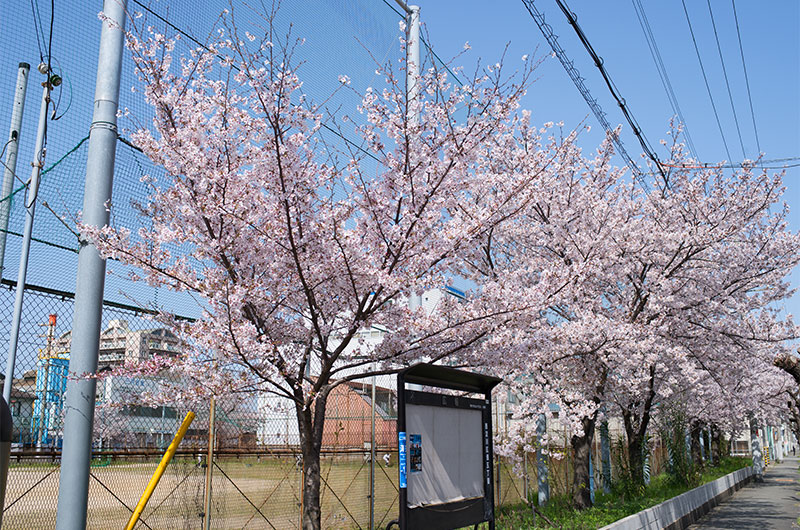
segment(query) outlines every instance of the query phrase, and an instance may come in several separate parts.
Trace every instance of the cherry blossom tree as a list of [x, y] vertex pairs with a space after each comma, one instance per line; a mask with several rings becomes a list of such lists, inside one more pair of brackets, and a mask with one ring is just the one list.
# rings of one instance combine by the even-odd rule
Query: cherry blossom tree
[[[509, 319], [513, 306], [496, 307], [475, 296], [461, 303], [444, 301], [435, 314], [410, 309], [404, 301], [415, 293], [445, 284], [462, 269], [463, 256], [525, 204], [537, 179], [559, 172], [555, 162], [573, 139], [539, 145], [539, 133], [517, 109], [534, 65], [525, 59], [516, 75], [505, 77], [500, 63], [478, 72], [466, 85], [452, 86], [447, 73], [432, 65], [419, 80], [420, 96], [409, 101], [394, 67], [379, 67], [386, 84], [361, 94], [360, 116], [335, 120], [304, 96], [295, 58], [298, 42], [288, 37], [278, 42], [271, 28], [265, 36], [241, 35], [230, 19], [223, 17], [224, 32], [207, 47], [176, 53], [176, 40], [151, 31], [135, 31], [129, 37], [146, 98], [156, 112], [153, 122], [134, 133], [133, 140], [170, 177], [167, 183], [152, 181], [153, 193], [142, 211], [151, 226], [133, 233], [127, 228], [83, 229], [105, 255], [136, 267], [136, 276], [155, 285], [196, 293], [206, 309], [200, 321], [176, 326], [187, 350], [175, 359], [155, 359], [125, 369], [147, 374], [175, 370], [184, 384], [169, 397], [188, 402], [199, 395], [266, 392], [286, 398], [294, 404], [303, 458], [303, 529], [320, 528], [320, 454], [328, 395], [338, 384], [377, 373], [388, 373], [412, 362], [451, 359], [456, 363], [475, 363], [473, 351], [496, 327]], [[323, 124], [361, 138], [359, 145], [326, 143], [318, 133]], [[359, 339], [359, 331], [375, 323], [391, 331], [380, 344], [370, 346]], [[341, 90], [349, 90], [347, 76], [340, 76]]]
[[[786, 210], [778, 205], [782, 191], [780, 178], [750, 168], [727, 175], [720, 169], [672, 169], [648, 185], [649, 192], [620, 179], [621, 173], [609, 165], [611, 153], [608, 142], [593, 161], [584, 160], [576, 148], [570, 155], [572, 169], [548, 187], [553, 194], [536, 196], [516, 222], [505, 225], [485, 246], [486, 259], [474, 268], [516, 288], [505, 287], [505, 292], [528, 298], [538, 310], [517, 316], [508, 329], [514, 340], [498, 335], [496, 342], [508, 344], [507, 367], [524, 398], [517, 417], [531, 421], [553, 403], [560, 405], [559, 420], [570, 428], [573, 457], [573, 505], [577, 508], [589, 507], [589, 462], [592, 439], [602, 405], [615, 405], [622, 417], [628, 443], [629, 471], [634, 481], [643, 481], [644, 444], [653, 413], [673, 398], [691, 396], [690, 418], [718, 425], [758, 408], [780, 406], [776, 397], [785, 391], [787, 379], [771, 366], [772, 359], [796, 333], [791, 320], [779, 318], [774, 306], [792, 294], [785, 279], [799, 259], [800, 238], [786, 230]], [[687, 166], [679, 142], [672, 145], [672, 166]], [[530, 432], [520, 426], [520, 443]]]
[[[786, 349], [796, 333], [791, 319], [781, 319], [775, 307], [792, 294], [786, 278], [799, 260], [800, 238], [786, 229], [786, 208], [779, 203], [783, 189], [780, 176], [750, 168], [726, 174], [721, 168], [703, 169], [669, 168], [661, 185], [644, 200], [641, 237], [625, 252], [633, 258], [633, 265], [614, 293], [614, 306], [629, 309], [622, 316], [640, 327], [650, 340], [640, 348], [633, 348], [625, 371], [627, 378], [618, 378], [613, 398], [620, 408], [626, 431], [631, 474], [635, 480], [643, 481], [643, 445], [655, 403], [665, 404], [673, 394], [690, 394], [694, 421], [718, 427], [744, 417], [748, 411], [776, 404], [774, 397], [788, 382], [771, 366], [775, 353]], [[682, 146], [675, 142], [668, 166], [692, 166], [683, 156]]]
[[599, 147], [593, 160], [588, 158], [574, 145], [575, 131], [567, 136], [571, 148], [560, 153], [560, 172], [547, 182], [539, 181], [538, 192], [514, 221], [501, 227], [484, 240], [482, 250], [470, 263], [474, 273], [494, 279], [482, 293], [484, 297], [496, 296], [491, 303], [506, 303], [529, 309], [515, 313], [515, 319], [492, 336], [485, 344], [490, 350], [501, 349], [510, 380], [522, 399], [516, 412], [515, 439], [526, 445], [536, 418], [555, 404], [559, 407], [558, 419], [569, 429], [573, 463], [573, 505], [579, 508], [590, 506], [589, 477], [590, 450], [596, 424], [615, 367], [622, 365], [630, 335], [636, 332], [627, 322], [615, 320], [606, 309], [605, 294], [622, 267], [611, 244], [615, 234], [625, 234], [639, 207], [632, 186], [622, 181], [623, 171], [611, 165], [612, 145], [609, 140]]

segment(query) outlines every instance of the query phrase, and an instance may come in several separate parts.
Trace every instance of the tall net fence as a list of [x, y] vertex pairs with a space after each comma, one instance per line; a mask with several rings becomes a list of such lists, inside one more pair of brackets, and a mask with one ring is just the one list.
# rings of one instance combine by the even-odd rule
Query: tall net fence
[[[1, 198], [10, 204], [0, 299], [0, 342], [7, 345], [13, 319], [29, 166], [33, 153], [43, 77], [36, 69], [46, 62], [64, 81], [52, 94], [47, 131], [46, 158], [38, 196], [21, 317], [17, 363], [11, 377], [13, 426], [12, 459], [3, 518], [4, 528], [53, 528], [55, 523], [76, 272], [79, 222], [82, 205], [100, 31], [99, 2], [47, 3], [36, 0], [7, 7], [0, 19], [0, 129], [9, 123], [19, 63], [31, 65], [17, 159], [11, 195]], [[235, 400], [217, 399], [213, 436], [209, 437], [210, 403], [201, 407], [136, 528], [198, 528], [208, 516], [213, 528], [300, 528], [302, 465], [294, 407], [263, 394]], [[325, 528], [381, 528], [397, 517], [398, 505], [395, 383], [392, 377], [340, 385], [330, 399], [322, 450], [322, 519]], [[358, 93], [382, 82], [377, 65], [400, 60], [403, 14], [389, 0], [314, 0], [281, 4], [274, 22], [277, 36], [305, 39], [297, 51], [304, 92], [311, 101], [325, 101], [325, 113], [357, 115]], [[147, 405], [139, 396], [183, 383], [157, 376], [102, 376], [98, 382], [87, 524], [91, 528], [123, 527], [188, 409], [180, 404]], [[128, 279], [128, 267], [108, 261], [98, 372], [105, 375], [129, 360], [145, 360], [157, 355], [180, 355], [181, 344], [172, 330], [152, 317], [157, 309], [189, 320], [201, 317], [203, 304], [189, 294], [171, 292]], [[153, 114], [143, 98], [130, 51], [124, 51], [119, 128], [111, 212], [111, 225], [135, 230], [148, 224], [138, 213], [137, 204], [145, 204], [150, 190], [142, 178], [168, 179], [128, 140], [135, 129], [149, 124]], [[200, 7], [185, 0], [128, 0], [128, 11], [139, 26], [180, 38], [178, 52], [207, 45], [221, 25], [223, 10], [230, 9], [239, 32], [262, 33], [271, 3], [210, 0]], [[360, 140], [346, 130], [326, 126], [318, 133], [326, 143], [358, 148]], [[350, 77], [354, 91], [336, 91], [342, 73]], [[424, 63], [440, 60], [423, 45]], [[211, 510], [203, 513], [209, 497]]]

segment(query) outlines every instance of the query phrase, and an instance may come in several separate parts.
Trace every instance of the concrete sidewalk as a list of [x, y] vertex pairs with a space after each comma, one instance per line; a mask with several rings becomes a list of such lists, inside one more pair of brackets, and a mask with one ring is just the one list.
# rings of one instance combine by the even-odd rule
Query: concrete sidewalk
[[781, 464], [771, 466], [765, 471], [763, 483], [750, 483], [732, 496], [729, 500], [718, 506], [697, 522], [688, 528], [692, 530], [730, 529], [785, 529], [800, 528], [796, 522], [800, 516], [800, 475], [798, 471], [800, 459], [788, 456]]

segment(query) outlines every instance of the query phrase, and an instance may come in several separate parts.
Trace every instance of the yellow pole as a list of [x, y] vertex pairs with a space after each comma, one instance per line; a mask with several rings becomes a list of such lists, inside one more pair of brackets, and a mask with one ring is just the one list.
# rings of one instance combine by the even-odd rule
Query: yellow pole
[[188, 412], [179, 429], [166, 451], [148, 484], [131, 516], [124, 530], [132, 530], [138, 521], [149, 499], [172, 458], [177, 448], [187, 431], [195, 416], [194, 412]]

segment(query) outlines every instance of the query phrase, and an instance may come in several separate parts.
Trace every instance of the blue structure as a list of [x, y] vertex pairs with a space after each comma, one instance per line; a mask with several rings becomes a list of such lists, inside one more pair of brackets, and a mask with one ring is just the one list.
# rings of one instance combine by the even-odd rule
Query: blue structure
[[36, 387], [31, 430], [32, 439], [37, 443], [41, 441], [41, 446], [55, 446], [60, 447], [61, 443], [62, 418], [64, 395], [66, 390], [69, 359], [53, 357], [55, 358], [40, 358], [37, 364]]

